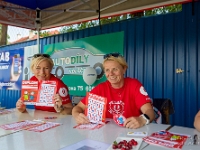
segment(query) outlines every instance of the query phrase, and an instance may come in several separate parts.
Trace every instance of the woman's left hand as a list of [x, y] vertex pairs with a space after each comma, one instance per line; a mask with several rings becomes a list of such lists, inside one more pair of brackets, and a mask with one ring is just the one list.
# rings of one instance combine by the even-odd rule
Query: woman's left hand
[[62, 111], [61, 110], [62, 104], [62, 98], [58, 95], [60, 94], [55, 94], [53, 100], [54, 98], [54, 103], [55, 101], [54, 105], [54, 109], [58, 112]]
[[127, 118], [124, 122], [124, 126], [127, 128], [134, 129], [139, 128], [145, 125], [144, 119], [141, 117], [129, 117], [131, 118]]

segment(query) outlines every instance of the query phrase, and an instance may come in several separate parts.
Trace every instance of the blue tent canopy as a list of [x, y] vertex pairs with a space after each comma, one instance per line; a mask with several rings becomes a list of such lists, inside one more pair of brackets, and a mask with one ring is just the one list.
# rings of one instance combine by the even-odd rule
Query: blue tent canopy
[[41, 10], [51, 7], [66, 3], [73, 1], [74, 0], [4, 0], [4, 1], [14, 4], [25, 7], [31, 9], [36, 10], [38, 8]]

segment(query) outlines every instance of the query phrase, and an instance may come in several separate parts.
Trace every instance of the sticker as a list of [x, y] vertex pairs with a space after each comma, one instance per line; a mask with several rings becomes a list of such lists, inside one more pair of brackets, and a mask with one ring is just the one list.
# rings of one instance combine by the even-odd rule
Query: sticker
[[143, 86], [141, 86], [140, 89], [140, 93], [143, 95], [147, 96], [148, 94], [145, 90]]
[[62, 97], [66, 97], [68, 94], [68, 92], [66, 88], [63, 87], [59, 89], [59, 95]]
[[147, 136], [149, 134], [146, 132], [128, 132], [127, 135], [130, 136]]
[[117, 125], [118, 124], [119, 126], [123, 126], [124, 122], [126, 119], [122, 114], [113, 114], [113, 119]]

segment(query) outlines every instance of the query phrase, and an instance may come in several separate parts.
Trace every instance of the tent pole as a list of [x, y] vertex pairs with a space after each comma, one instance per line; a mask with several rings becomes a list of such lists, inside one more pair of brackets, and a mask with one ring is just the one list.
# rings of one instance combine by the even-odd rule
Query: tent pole
[[37, 35], [37, 40], [38, 52], [41, 53], [40, 48], [40, 37], [39, 32], [40, 34], [41, 19], [41, 12], [39, 8], [37, 8], [36, 11], [36, 25], [37, 33], [38, 37]]
[[40, 37], [39, 33], [40, 31], [38, 27], [37, 29], [37, 36], [38, 34], [37, 38], [37, 42], [38, 52], [41, 53], [40, 50]]
[[98, 17], [99, 21], [100, 31], [102, 31], [101, 28], [102, 30], [101, 26], [101, 22], [100, 11], [101, 10], [100, 7], [100, 0], [98, 0]]

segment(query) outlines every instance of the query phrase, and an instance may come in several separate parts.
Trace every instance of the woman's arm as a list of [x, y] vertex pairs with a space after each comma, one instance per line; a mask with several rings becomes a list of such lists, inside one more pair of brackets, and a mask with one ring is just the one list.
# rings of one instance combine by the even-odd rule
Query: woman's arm
[[68, 115], [66, 114], [71, 115], [72, 114], [72, 110], [73, 106], [71, 102], [72, 101], [68, 102], [70, 103], [64, 104], [61, 102], [63, 101], [60, 95], [59, 94], [55, 94], [53, 99], [54, 99], [55, 104], [54, 102], [54, 108], [56, 111], [57, 112], [64, 115]]
[[[134, 117], [130, 117], [125, 120], [124, 125], [127, 129], [128, 128], [134, 129], [139, 128], [143, 126], [147, 123], [147, 120], [145, 119], [141, 116], [136, 117], [132, 116]], [[154, 120], [155, 117], [154, 112], [154, 111], [151, 104], [149, 103], [144, 104], [141, 108], [141, 111], [142, 113], [147, 115], [149, 118], [149, 120], [150, 122]]]
[[89, 119], [84, 115], [84, 111], [86, 107], [82, 102], [80, 102], [73, 108], [72, 113], [72, 115], [76, 121], [77, 124], [85, 124], [90, 123]]
[[151, 104], [152, 103], [148, 103], [144, 104], [141, 108], [141, 111], [142, 113], [147, 115], [150, 119], [150, 123], [151, 122], [155, 119], [155, 116], [153, 108]]
[[65, 114], [71, 115], [72, 113], [73, 106], [72, 103], [68, 103], [68, 104], [61, 105], [60, 112], [60, 114], [67, 115]]
[[23, 113], [26, 112], [26, 105], [24, 105], [24, 103], [21, 99], [20, 97], [16, 103], [16, 108], [19, 112]]
[[194, 121], [194, 126], [200, 133], [200, 110], [196, 115]]

